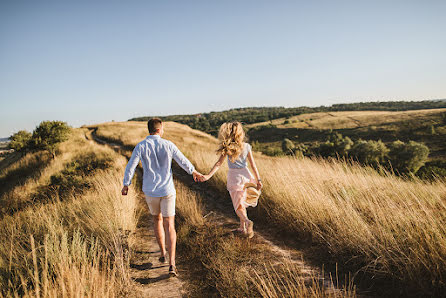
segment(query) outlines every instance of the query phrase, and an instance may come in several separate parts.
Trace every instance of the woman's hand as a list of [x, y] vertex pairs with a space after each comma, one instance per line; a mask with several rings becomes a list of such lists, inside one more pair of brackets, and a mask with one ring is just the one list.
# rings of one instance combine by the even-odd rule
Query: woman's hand
[[202, 181], [200, 182], [204, 182], [208, 180], [213, 176], [210, 175], [203, 175]]
[[263, 185], [260, 179], [258, 179], [257, 182], [257, 189], [260, 190], [263, 188]]

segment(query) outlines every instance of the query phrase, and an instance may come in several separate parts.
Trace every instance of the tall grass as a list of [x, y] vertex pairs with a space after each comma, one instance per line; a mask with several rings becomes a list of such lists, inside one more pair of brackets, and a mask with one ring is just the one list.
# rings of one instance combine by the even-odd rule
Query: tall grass
[[127, 295], [131, 289], [131, 280], [129, 274], [128, 236], [136, 228], [136, 198], [135, 191], [131, 191], [127, 197], [122, 197], [120, 193], [123, 171], [126, 160], [112, 151], [84, 140], [81, 131], [62, 146], [60, 154], [53, 163], [45, 169], [51, 173], [45, 173], [30, 182], [29, 189], [23, 189], [28, 195], [53, 173], [64, 169], [71, 157], [79, 156], [80, 152], [96, 152], [99, 159], [108, 154], [113, 160], [112, 166], [86, 178], [93, 186], [83, 193], [73, 192], [63, 200], [55, 198], [45, 204], [31, 205], [24, 209], [3, 217], [0, 224], [0, 296], [9, 297], [23, 296], [28, 297], [40, 296], [47, 297], [115, 297]]
[[[371, 168], [366, 168], [340, 161], [329, 161], [321, 159], [299, 159], [287, 157], [273, 158], [255, 154], [256, 159], [264, 184], [264, 188], [259, 207], [260, 213], [283, 231], [293, 234], [298, 239], [304, 236], [312, 238], [314, 242], [325, 248], [329, 259], [345, 264], [345, 267], [372, 275], [376, 278], [384, 278], [399, 281], [406, 294], [418, 293], [432, 295], [437, 295], [445, 290], [446, 261], [446, 184], [440, 180], [430, 183], [417, 180], [406, 180], [385, 172], [379, 174]], [[207, 172], [215, 162], [215, 139], [202, 133], [174, 123], [165, 123], [166, 138], [172, 140], [201, 171]], [[100, 128], [117, 139], [131, 129], [134, 135], [142, 136], [146, 134], [145, 123], [121, 123], [114, 126], [112, 131], [106, 125]], [[224, 192], [226, 180], [226, 168], [222, 168], [208, 183]], [[124, 138], [123, 144], [134, 145], [141, 139]]]
[[269, 297], [273, 298], [286, 297], [356, 297], [356, 292], [352, 284], [340, 285], [338, 289], [334, 289], [331, 282], [328, 286], [321, 279], [321, 274], [315, 272], [309, 273], [293, 262], [274, 253], [269, 246], [263, 243], [234, 236], [217, 223], [210, 222], [204, 218], [204, 198], [189, 189], [179, 181], [175, 181], [177, 192], [177, 219], [179, 228], [178, 235], [178, 240], [180, 256], [180, 267], [185, 266], [189, 272], [188, 287], [190, 296], [197, 297], [204, 297], [217, 295], [223, 297]]

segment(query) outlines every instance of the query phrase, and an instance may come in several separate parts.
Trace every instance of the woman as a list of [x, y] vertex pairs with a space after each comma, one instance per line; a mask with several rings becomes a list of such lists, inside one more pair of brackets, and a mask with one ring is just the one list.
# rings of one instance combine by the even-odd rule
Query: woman
[[[219, 158], [209, 173], [203, 177], [203, 181], [209, 180], [218, 170], [224, 161], [226, 156], [228, 161], [227, 190], [229, 191], [235, 211], [240, 220], [240, 226], [238, 231], [248, 236], [248, 238], [252, 238], [254, 234], [253, 229], [253, 222], [248, 218], [246, 210], [247, 206], [255, 207], [257, 202], [249, 204], [246, 201], [246, 195], [245, 183], [255, 183], [259, 191], [263, 186], [254, 159], [250, 145], [245, 142], [245, 134], [241, 122], [230, 122], [221, 125], [218, 136], [220, 143], [217, 153]], [[246, 165], [248, 160], [255, 175], [253, 176]]]

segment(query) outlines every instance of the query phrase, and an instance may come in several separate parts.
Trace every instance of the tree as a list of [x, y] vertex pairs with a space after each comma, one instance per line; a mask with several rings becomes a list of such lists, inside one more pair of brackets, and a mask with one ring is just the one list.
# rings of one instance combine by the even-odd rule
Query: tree
[[68, 139], [70, 128], [65, 122], [59, 121], [42, 121], [39, 125], [33, 132], [32, 138], [31, 142], [34, 148], [38, 150], [46, 150], [55, 158], [56, 154], [56, 150], [59, 144], [60, 143]]
[[29, 131], [21, 130], [11, 136], [10, 139], [9, 147], [14, 150], [17, 151], [23, 151], [27, 149], [29, 145], [32, 135]]

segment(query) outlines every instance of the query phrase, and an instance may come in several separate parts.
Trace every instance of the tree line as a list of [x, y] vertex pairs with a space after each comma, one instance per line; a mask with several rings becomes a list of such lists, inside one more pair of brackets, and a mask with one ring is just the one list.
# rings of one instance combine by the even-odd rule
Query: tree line
[[[400, 111], [424, 109], [429, 109], [446, 108], [446, 99], [440, 100], [418, 101], [400, 101], [378, 102], [364, 102], [344, 104], [335, 104], [330, 106], [310, 107], [294, 107], [290, 108], [282, 107], [251, 107], [232, 109], [219, 112], [214, 112], [185, 115], [181, 115], [159, 116], [164, 121], [172, 121], [185, 124], [191, 127], [211, 134], [216, 135], [221, 124], [230, 121], [238, 121], [248, 124], [268, 121], [280, 118], [287, 118], [298, 115], [308, 113], [346, 111], [363, 111], [367, 110], [386, 111]], [[129, 119], [129, 121], [146, 121], [156, 116], [146, 116]]]

